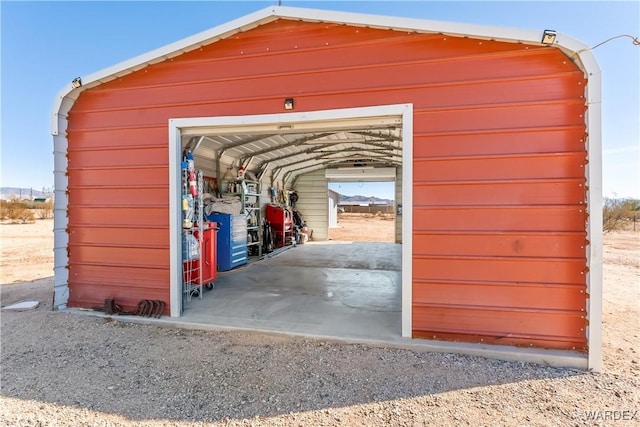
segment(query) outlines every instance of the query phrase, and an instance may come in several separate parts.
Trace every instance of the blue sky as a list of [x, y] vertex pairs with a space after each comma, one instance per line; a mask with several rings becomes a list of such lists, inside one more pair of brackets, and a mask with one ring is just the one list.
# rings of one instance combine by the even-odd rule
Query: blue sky
[[[55, 96], [62, 87], [77, 76], [83, 76], [217, 25], [277, 3], [277, 1], [141, 2], [38, 2], [5, 0], [0, 3], [1, 27], [1, 186], [41, 188], [53, 186], [53, 163], [50, 115]], [[554, 29], [592, 46], [618, 34], [640, 35], [640, 3], [636, 1], [618, 2], [503, 2], [417, 1], [409, 2], [387, 1], [284, 1], [282, 5], [357, 12], [532, 29]], [[640, 46], [634, 46], [629, 38], [619, 38], [595, 49], [594, 53], [603, 73], [603, 187], [605, 196], [632, 197], [640, 198]], [[344, 194], [376, 195], [385, 198], [394, 198], [389, 186], [353, 185]]]

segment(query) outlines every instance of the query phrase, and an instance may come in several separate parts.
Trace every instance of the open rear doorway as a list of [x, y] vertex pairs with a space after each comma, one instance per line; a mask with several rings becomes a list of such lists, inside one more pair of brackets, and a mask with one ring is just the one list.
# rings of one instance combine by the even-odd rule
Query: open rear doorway
[[[374, 339], [407, 336], [411, 335], [411, 250], [410, 217], [400, 217], [402, 246], [396, 244], [394, 250], [375, 246], [364, 247], [348, 246], [336, 247], [327, 238], [303, 245], [272, 258], [267, 256], [249, 266], [232, 270], [218, 276], [214, 291], [201, 300], [194, 299], [184, 312], [183, 320], [224, 326], [317, 335]], [[172, 316], [179, 316], [182, 310], [180, 199], [180, 161], [186, 141], [197, 137], [199, 147], [209, 147], [217, 156], [209, 159], [208, 167], [218, 164], [216, 172], [219, 177], [234, 162], [222, 157], [221, 152], [230, 157], [248, 156], [259, 165], [273, 160], [272, 167], [280, 173], [265, 174], [265, 167], [254, 171], [262, 186], [270, 190], [301, 186], [302, 177], [344, 167], [341, 156], [327, 157], [330, 161], [303, 169], [304, 160], [284, 164], [278, 163], [288, 157], [262, 148], [248, 154], [244, 141], [254, 146], [260, 135], [268, 134], [271, 142], [275, 136], [290, 136], [306, 138], [308, 133], [334, 135], [356, 130], [380, 128], [391, 121], [399, 123], [400, 140], [403, 148], [393, 172], [402, 175], [402, 196], [406, 204], [411, 201], [412, 105], [387, 106], [258, 116], [170, 119], [171, 231], [171, 266]], [[383, 282], [384, 291], [367, 299], [367, 289]], [[386, 319], [378, 315], [383, 323], [392, 320], [389, 326], [376, 325], [375, 313], [391, 313]], [[282, 148], [291, 151], [295, 144], [284, 140]], [[394, 299], [395, 306], [385, 305], [384, 299]], [[309, 154], [305, 152], [292, 152], [291, 156]], [[274, 202], [267, 199], [262, 207]], [[359, 328], [345, 328], [345, 324]], [[314, 157], [320, 159], [322, 152]]]
[[[335, 241], [381, 242], [392, 243], [400, 241], [397, 236], [395, 199], [396, 186], [394, 181], [379, 182], [381, 181], [368, 182], [361, 180], [357, 182], [329, 182], [329, 225], [328, 240]], [[335, 222], [333, 218], [334, 213], [332, 209], [335, 202]]]

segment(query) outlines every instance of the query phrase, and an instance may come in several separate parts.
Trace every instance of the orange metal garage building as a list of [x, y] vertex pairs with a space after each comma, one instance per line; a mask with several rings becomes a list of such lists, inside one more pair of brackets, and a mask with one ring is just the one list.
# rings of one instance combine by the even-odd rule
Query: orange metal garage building
[[[114, 296], [129, 306], [144, 298], [177, 303], [172, 289], [175, 271], [172, 213], [175, 209], [175, 132], [186, 128], [189, 118], [248, 118], [284, 114], [283, 99], [294, 97], [296, 115], [323, 112], [403, 105], [404, 150], [403, 175], [403, 296], [410, 302], [403, 306], [403, 334], [417, 338], [576, 351], [576, 366], [600, 370], [601, 279], [599, 69], [584, 45], [561, 34], [280, 7], [271, 7], [75, 81], [62, 91], [53, 111], [56, 178], [55, 235], [55, 306], [60, 307], [93, 307]], [[284, 123], [304, 119], [283, 116]], [[165, 314], [180, 315], [172, 305]]]

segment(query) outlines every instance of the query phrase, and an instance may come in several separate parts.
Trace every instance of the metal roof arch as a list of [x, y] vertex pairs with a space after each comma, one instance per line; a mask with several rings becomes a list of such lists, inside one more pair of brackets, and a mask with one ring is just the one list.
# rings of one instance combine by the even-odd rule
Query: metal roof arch
[[[279, 6], [271, 6], [252, 13], [127, 60], [91, 74], [81, 77], [79, 86], [70, 82], [61, 89], [54, 101], [51, 120], [51, 135], [58, 135], [69, 111], [82, 91], [128, 74], [145, 67], [227, 38], [233, 35], [281, 18], [314, 22], [325, 22], [409, 32], [431, 33], [526, 44], [543, 45], [544, 30], [533, 30], [428, 20], [346, 12]], [[599, 74], [599, 69], [591, 51], [587, 45], [556, 31], [556, 40], [553, 46], [560, 48], [586, 72], [590, 75]]]

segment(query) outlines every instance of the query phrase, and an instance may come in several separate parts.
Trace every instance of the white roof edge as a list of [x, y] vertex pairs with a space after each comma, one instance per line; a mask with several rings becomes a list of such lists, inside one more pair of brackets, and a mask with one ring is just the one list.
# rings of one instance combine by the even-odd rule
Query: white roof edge
[[[170, 58], [198, 47], [206, 45], [235, 33], [281, 18], [307, 21], [328, 22], [393, 30], [438, 33], [451, 35], [540, 45], [544, 30], [531, 30], [439, 21], [335, 11], [279, 6], [271, 6], [212, 28], [119, 63], [81, 78], [82, 84], [81, 88], [75, 88], [69, 83], [57, 94], [52, 111], [51, 134], [58, 135], [58, 120], [60, 116], [64, 117], [81, 91], [112, 79], [120, 75], [124, 75], [158, 61], [162, 57]], [[589, 49], [586, 45], [558, 32], [555, 45], [568, 52], [568, 56]], [[72, 101], [67, 109], [62, 105], [65, 97]], [[581, 62], [585, 67], [593, 61]]]

